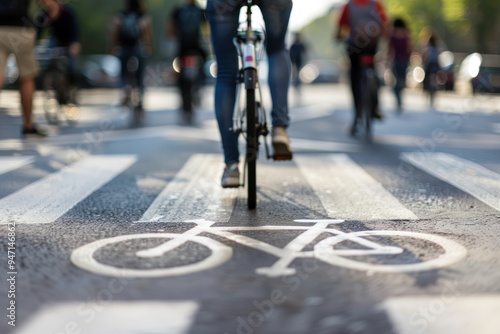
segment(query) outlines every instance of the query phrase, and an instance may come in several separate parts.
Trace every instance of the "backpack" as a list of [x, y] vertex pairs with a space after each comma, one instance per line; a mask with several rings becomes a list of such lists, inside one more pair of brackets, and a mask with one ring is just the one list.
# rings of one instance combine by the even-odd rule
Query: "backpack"
[[125, 13], [121, 15], [121, 22], [120, 39], [121, 45], [126, 46], [133, 46], [137, 45], [140, 39], [141, 35], [140, 18], [137, 13]]

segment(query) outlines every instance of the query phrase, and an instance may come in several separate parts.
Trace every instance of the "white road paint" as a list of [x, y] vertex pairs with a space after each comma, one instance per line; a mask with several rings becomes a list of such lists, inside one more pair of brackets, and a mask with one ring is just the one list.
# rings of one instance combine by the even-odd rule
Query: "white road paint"
[[386, 300], [381, 306], [388, 313], [397, 333], [412, 334], [441, 334], [445, 333], [462, 334], [478, 333], [485, 334], [498, 334], [500, 330], [500, 295], [472, 295], [464, 296], [451, 285], [443, 287], [443, 293], [432, 296], [397, 297]]
[[429, 174], [441, 180], [446, 182], [467, 193], [495, 209], [500, 211], [500, 175], [477, 164], [450, 154], [440, 153], [405, 153], [401, 155], [401, 159], [407, 162]]
[[105, 155], [87, 157], [71, 165], [65, 167], [58, 172], [41, 179], [22, 189], [0, 200], [0, 210], [3, 214], [0, 218], [0, 224], [6, 224], [11, 221], [20, 224], [43, 224], [53, 222], [60, 217], [85, 198], [125, 170], [136, 161], [136, 157], [132, 155]]
[[[152, 333], [187, 334], [199, 308], [198, 304], [193, 301], [167, 302], [141, 301], [121, 302], [109, 301], [109, 295], [104, 293], [101, 297], [99, 292], [96, 298], [104, 298], [102, 302], [61, 303], [44, 308], [12, 334], [55, 333], [69, 333], [92, 334], [100, 333], [113, 334], [139, 334]], [[112, 285], [116, 290], [124, 285], [117, 279]], [[103, 289], [102, 291], [112, 294], [111, 290]]]
[[30, 156], [18, 156], [16, 157], [0, 157], [0, 175], [4, 174], [24, 166], [30, 164], [34, 162], [34, 157]]
[[498, 133], [500, 133], [500, 123], [495, 123], [491, 125], [493, 129], [493, 132]]
[[[99, 240], [83, 246], [75, 250], [71, 256], [71, 260], [77, 267], [99, 275], [115, 277], [142, 278], [149, 278], [184, 275], [214, 268], [224, 263], [232, 257], [232, 249], [217, 241], [204, 237], [178, 234], [162, 233], [160, 234], [144, 234], [128, 235]], [[171, 239], [175, 241], [175, 245], [179, 246], [189, 241], [199, 243], [210, 249], [212, 255], [196, 263], [176, 267], [155, 269], [135, 269], [119, 268], [97, 262], [92, 255], [100, 248], [115, 243], [138, 239]]]
[[[315, 257], [332, 265], [357, 270], [369, 272], [392, 273], [414, 272], [439, 269], [449, 266], [461, 260], [466, 256], [467, 252], [465, 248], [459, 244], [449, 239], [435, 235], [412, 232], [400, 231], [357, 231], [359, 232], [344, 233], [323, 240], [315, 246]], [[347, 256], [359, 256], [393, 254], [401, 253], [392, 251], [396, 247], [386, 247], [378, 245], [372, 249], [364, 250], [335, 250], [333, 246], [347, 240], [347, 241], [356, 242], [363, 245], [363, 242], [358, 242], [359, 239], [367, 241], [363, 237], [369, 237], [372, 236], [384, 236], [407, 237], [429, 241], [439, 245], [445, 252], [434, 259], [426, 261], [408, 264], [398, 264], [392, 265], [367, 263], [349, 259]], [[413, 255], [418, 258], [417, 254]]]
[[202, 217], [208, 220], [219, 222], [228, 222], [231, 216], [237, 194], [239, 189], [223, 189], [220, 185], [220, 179], [223, 167], [222, 158], [220, 155], [193, 155], [185, 164], [175, 177], [154, 201], [144, 214], [140, 221], [143, 222], [183, 222], [194, 217]]
[[329, 217], [352, 220], [380, 220], [384, 219], [399, 220], [410, 220], [419, 219], [416, 215], [405, 207], [378, 182], [345, 154], [332, 154], [319, 156], [298, 156], [293, 159], [306, 179], [312, 187], [320, 200]]
[[[210, 233], [230, 240], [236, 243], [276, 256], [278, 259], [271, 267], [257, 268], [256, 273], [264, 276], [273, 277], [292, 275], [297, 271], [289, 265], [297, 258], [317, 258], [329, 264], [351, 269], [369, 272], [396, 273], [434, 270], [454, 264], [464, 258], [467, 253], [466, 249], [457, 243], [443, 237], [420, 233], [393, 231], [363, 231], [348, 233], [328, 227], [333, 224], [341, 224], [343, 220], [297, 220], [298, 223], [315, 223], [310, 226], [213, 227], [214, 221], [192, 220], [197, 226], [181, 234], [166, 233], [126, 235], [96, 241], [78, 248], [71, 254], [71, 261], [80, 268], [96, 274], [114, 277], [147, 278], [184, 275], [214, 268], [228, 261], [232, 256], [232, 249], [218, 241], [197, 235], [204, 233]], [[153, 269], [134, 269], [120, 268], [101, 263], [94, 259], [94, 254], [101, 248], [117, 243], [132, 240], [146, 240], [152, 238], [169, 240], [157, 246], [136, 252], [137, 261], [145, 261], [149, 258], [159, 257], [181, 246], [187, 242], [196, 242], [210, 249], [211, 254], [198, 262], [174, 267]], [[374, 264], [348, 259], [349, 256], [389, 255], [392, 256], [403, 253], [403, 249], [399, 247], [382, 245], [364, 238], [369, 236], [402, 237], [415, 238], [432, 242], [440, 246], [444, 252], [436, 258], [427, 261], [408, 264]], [[277, 230], [304, 231], [282, 248], [279, 248], [267, 243], [235, 232], [264, 231], [279, 231]], [[334, 246], [344, 241], [357, 243], [365, 248], [335, 250]], [[314, 251], [302, 251], [319, 236], [329, 233], [335, 236], [324, 239], [314, 246]]]

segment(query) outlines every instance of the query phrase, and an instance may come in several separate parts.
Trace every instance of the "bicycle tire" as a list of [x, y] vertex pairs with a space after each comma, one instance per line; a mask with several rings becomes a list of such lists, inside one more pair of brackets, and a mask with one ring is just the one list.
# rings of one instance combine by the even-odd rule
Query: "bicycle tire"
[[368, 74], [369, 69], [365, 68], [363, 72], [364, 77], [362, 81], [362, 104], [363, 108], [361, 118], [362, 116], [362, 124], [365, 138], [368, 142], [372, 140], [372, 119], [373, 115], [372, 114], [374, 110], [373, 102], [372, 89], [372, 79], [369, 73]]
[[[463, 246], [456, 242], [440, 236], [422, 233], [402, 231], [359, 231], [327, 238], [314, 246], [314, 253], [316, 258], [329, 264], [349, 269], [372, 272], [387, 273], [393, 273], [414, 272], [440, 269], [458, 262], [466, 256], [467, 251]], [[407, 237], [424, 240], [437, 244], [446, 252], [434, 259], [418, 263], [389, 265], [390, 264], [375, 264], [352, 260], [340, 255], [335, 254], [333, 248], [335, 245], [347, 240], [350, 237], [366, 237], [369, 236], [392, 236]]]
[[246, 152], [247, 174], [247, 186], [248, 196], [247, 203], [249, 209], [255, 209], [256, 205], [256, 162], [258, 154], [258, 142], [256, 124], [256, 106], [255, 89], [247, 89], [246, 94], [246, 107], [247, 125]]

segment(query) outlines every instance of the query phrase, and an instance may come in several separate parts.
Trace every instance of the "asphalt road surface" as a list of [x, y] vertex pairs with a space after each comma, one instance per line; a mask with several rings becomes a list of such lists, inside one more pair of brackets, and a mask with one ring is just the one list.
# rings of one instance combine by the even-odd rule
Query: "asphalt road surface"
[[[183, 125], [177, 109], [179, 99], [174, 88], [151, 89], [146, 96], [144, 127], [131, 129], [127, 111], [117, 106], [119, 92], [111, 90], [82, 91], [77, 125], [50, 126], [51, 137], [41, 140], [20, 140], [20, 118], [17, 92], [5, 91], [0, 93], [0, 223], [2, 253], [0, 290], [2, 315], [0, 333], [28, 334], [265, 333], [372, 333], [493, 334], [500, 333], [500, 98], [493, 96], [459, 96], [443, 92], [432, 110], [420, 91], [408, 91], [403, 114], [397, 115], [391, 93], [384, 89], [381, 102], [386, 118], [375, 126], [373, 143], [347, 136], [351, 115], [349, 90], [343, 85], [304, 85], [301, 98], [291, 95], [291, 138], [295, 153], [293, 162], [268, 161], [262, 148], [258, 163], [258, 200], [256, 211], [247, 211], [245, 189], [220, 189], [220, 178], [223, 166], [218, 133], [212, 110], [212, 88], [206, 88], [193, 125]], [[39, 93], [36, 100], [36, 120], [43, 125], [43, 97]]]

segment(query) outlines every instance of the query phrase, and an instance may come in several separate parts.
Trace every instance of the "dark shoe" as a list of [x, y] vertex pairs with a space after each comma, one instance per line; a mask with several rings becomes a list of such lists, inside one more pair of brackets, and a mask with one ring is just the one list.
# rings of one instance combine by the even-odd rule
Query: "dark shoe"
[[23, 129], [21, 134], [23, 138], [43, 138], [48, 136], [47, 132], [39, 128], [37, 125], [33, 124], [33, 125], [30, 129], [24, 128]]
[[290, 145], [290, 141], [287, 134], [285, 127], [281, 126], [277, 126], [272, 129], [272, 142], [274, 154], [274, 160], [292, 160], [293, 151]]

